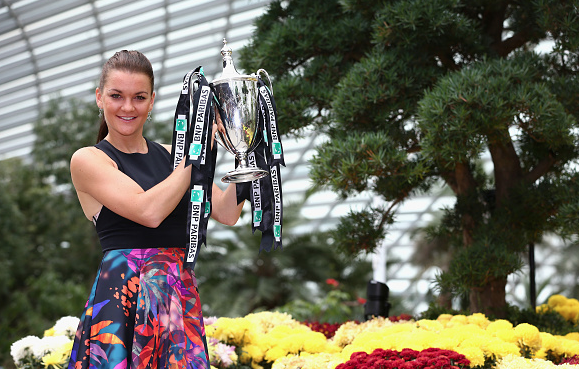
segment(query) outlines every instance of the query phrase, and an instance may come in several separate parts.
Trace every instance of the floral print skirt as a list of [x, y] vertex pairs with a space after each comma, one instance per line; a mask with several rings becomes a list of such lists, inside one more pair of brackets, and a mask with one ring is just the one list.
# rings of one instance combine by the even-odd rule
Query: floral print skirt
[[204, 327], [196, 280], [193, 272], [183, 268], [184, 250], [177, 248], [152, 248], [148, 249], [123, 249], [107, 251], [104, 256], [89, 298], [81, 319], [72, 350], [68, 369], [83, 369], [96, 368], [119, 369], [170, 368], [205, 369], [209, 367]]

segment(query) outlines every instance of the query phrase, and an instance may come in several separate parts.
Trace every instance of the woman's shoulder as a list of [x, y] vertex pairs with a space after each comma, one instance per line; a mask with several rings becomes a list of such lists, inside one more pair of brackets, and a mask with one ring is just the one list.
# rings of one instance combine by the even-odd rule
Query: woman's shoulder
[[80, 148], [73, 153], [70, 160], [71, 170], [76, 167], [83, 166], [100, 163], [107, 163], [114, 166], [114, 161], [105, 153], [101, 150], [94, 146], [88, 146]]

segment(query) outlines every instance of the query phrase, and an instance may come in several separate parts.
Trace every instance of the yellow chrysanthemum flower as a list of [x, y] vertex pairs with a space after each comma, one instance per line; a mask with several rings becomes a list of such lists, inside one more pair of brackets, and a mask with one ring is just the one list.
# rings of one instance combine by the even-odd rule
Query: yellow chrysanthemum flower
[[277, 346], [268, 350], [265, 355], [264, 359], [268, 362], [273, 362], [277, 359], [285, 356], [288, 355], [288, 351], [282, 348], [282, 347]]
[[579, 315], [579, 309], [577, 306], [569, 305], [565, 305], [563, 306], [559, 306], [555, 307], [555, 310], [567, 320], [571, 322], [576, 322]]
[[444, 327], [452, 319], [453, 315], [449, 314], [441, 314], [437, 319], [438, 323], [439, 321]]
[[351, 321], [343, 324], [337, 329], [332, 340], [337, 346], [344, 347], [352, 342], [356, 337], [360, 331], [360, 324], [355, 322]]
[[248, 363], [252, 361], [255, 362], [259, 362], [263, 361], [265, 355], [265, 351], [259, 346], [252, 344], [250, 344], [243, 347], [241, 351], [240, 361], [243, 363]]
[[544, 304], [537, 306], [535, 310], [537, 311], [536, 312], [540, 314], [548, 312], [550, 309], [550, 308], [547, 304]]
[[443, 331], [441, 335], [448, 336], [452, 336], [457, 338], [461, 342], [471, 337], [475, 336], [479, 336], [485, 334], [485, 330], [476, 325], [469, 324], [467, 325], [462, 325], [450, 326]]
[[520, 348], [516, 345], [512, 343], [506, 342], [496, 342], [496, 341], [486, 346], [486, 355], [489, 357], [493, 357], [497, 359], [505, 357], [509, 355], [520, 355]]
[[251, 343], [255, 336], [255, 332], [254, 325], [248, 320], [244, 318], [231, 318], [223, 317], [218, 319], [213, 325], [215, 329], [210, 337], [212, 337], [229, 344], [232, 344], [236, 346], [242, 346], [245, 344]]
[[444, 328], [443, 323], [442, 325], [440, 321], [436, 320], [433, 320], [424, 319], [416, 321], [416, 326], [420, 328], [421, 329], [434, 332], [439, 332], [443, 330]]
[[577, 341], [579, 341], [579, 332], [570, 332], [564, 336], [565, 338]]
[[278, 338], [276, 346], [280, 348], [287, 353], [294, 354], [298, 354], [302, 350], [303, 344], [303, 339], [304, 338], [300, 339], [299, 335], [289, 335], [279, 339]]
[[45, 337], [54, 336], [55, 330], [55, 328], [53, 327], [49, 329], [44, 331], [44, 335]]
[[459, 344], [459, 340], [453, 337], [439, 336], [435, 341], [431, 342], [431, 347], [446, 350], [454, 350]]
[[533, 358], [546, 360], [547, 356], [547, 352], [544, 348], [541, 348], [534, 354]]
[[320, 369], [334, 368], [345, 361], [338, 356], [325, 353], [315, 354], [316, 355], [301, 354], [297, 356], [292, 355], [283, 357], [276, 360], [272, 365], [272, 369], [293, 369], [297, 368]]
[[[384, 334], [389, 334], [392, 332], [397, 332], [396, 329], [409, 330], [413, 329], [412, 323], [406, 322], [394, 323], [382, 317], [378, 317], [359, 324], [354, 322], [347, 322], [341, 325], [336, 332], [332, 340], [334, 344], [339, 346], [344, 347], [352, 343], [355, 338], [359, 336], [360, 333], [365, 332], [369, 332], [384, 331]], [[385, 331], [385, 328], [396, 330], [394, 331]]]
[[483, 352], [480, 348], [474, 347], [457, 347], [454, 351], [465, 356], [470, 362], [471, 367], [484, 365], [485, 359]]
[[454, 315], [447, 324], [446, 326], [448, 327], [452, 327], [465, 325], [468, 324], [468, 321], [466, 316], [464, 315]]
[[205, 328], [205, 332], [207, 337], [214, 337], [214, 334], [216, 330], [216, 327], [212, 325], [207, 325], [203, 328]]
[[579, 342], [572, 340], [567, 339], [563, 337], [560, 337], [559, 342], [559, 347], [557, 351], [558, 354], [563, 356], [570, 357], [576, 355], [579, 351]]
[[490, 324], [490, 322], [486, 316], [484, 314], [480, 313], [476, 313], [469, 316], [467, 316], [467, 322], [470, 324], [474, 324], [484, 329]]
[[305, 353], [317, 354], [318, 353], [333, 353], [340, 352], [341, 348], [333, 344], [329, 343], [323, 334], [318, 335], [308, 335], [308, 337], [303, 343], [303, 349]]
[[280, 339], [292, 334], [293, 334], [293, 331], [291, 327], [283, 325], [282, 325], [275, 327], [268, 332], [267, 336], [272, 339]]
[[502, 319], [500, 319], [492, 322], [486, 327], [486, 331], [489, 333], [493, 333], [499, 330], [508, 329], [512, 329], [513, 325], [510, 321]]
[[514, 328], [514, 331], [519, 347], [523, 348], [524, 345], [529, 348], [533, 352], [541, 348], [541, 337], [538, 328], [534, 326], [527, 323], [521, 323]]
[[515, 335], [514, 329], [500, 329], [494, 332], [495, 336], [505, 342], [512, 343], [516, 344], [518, 339], [516, 333]]
[[438, 336], [436, 333], [428, 331], [415, 331], [408, 334], [401, 340], [397, 346], [397, 350], [401, 351], [401, 350], [405, 348], [409, 348], [415, 350], [420, 351], [425, 349], [431, 347], [431, 343], [437, 340]]
[[372, 350], [363, 348], [363, 347], [356, 345], [349, 345], [345, 347], [344, 347], [340, 354], [341, 358], [345, 361], [349, 360], [351, 356], [354, 352], [365, 352], [369, 354], [374, 350]]
[[550, 296], [547, 302], [547, 305], [551, 307], [563, 306], [567, 303], [567, 299], [566, 297], [559, 294], [555, 294], [551, 296]]
[[545, 352], [552, 351], [554, 352], [558, 345], [558, 340], [556, 337], [549, 333], [545, 332], [540, 332], [541, 340], [541, 349], [545, 351]]
[[481, 348], [481, 351], [485, 349], [488, 343], [488, 337], [487, 337], [480, 335], [475, 335], [477, 336], [472, 336], [460, 342], [459, 346], [462, 347], [476, 347]]
[[72, 341], [56, 349], [52, 352], [42, 357], [42, 363], [46, 369], [62, 369], [64, 365], [68, 364], [68, 360], [72, 349], [73, 342]]
[[264, 312], [254, 313], [246, 315], [245, 318], [254, 325], [257, 334], [265, 334], [277, 327], [282, 326], [288, 326], [293, 328], [304, 327], [310, 329], [299, 322], [293, 319], [291, 315], [286, 313], [265, 311]]

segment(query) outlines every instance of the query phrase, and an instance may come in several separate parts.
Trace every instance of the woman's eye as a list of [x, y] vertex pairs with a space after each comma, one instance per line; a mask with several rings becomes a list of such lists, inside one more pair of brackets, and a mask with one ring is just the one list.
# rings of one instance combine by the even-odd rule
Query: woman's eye
[[135, 99], [139, 100], [143, 100], [147, 99], [143, 96], [139, 96], [141, 95], [135, 97], [137, 98]]
[[120, 98], [121, 97], [120, 94], [111, 94], [111, 98], [116, 99]]

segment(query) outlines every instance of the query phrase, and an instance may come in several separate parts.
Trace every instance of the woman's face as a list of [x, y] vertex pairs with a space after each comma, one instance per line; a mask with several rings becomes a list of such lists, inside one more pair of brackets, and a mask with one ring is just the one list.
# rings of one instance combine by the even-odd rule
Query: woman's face
[[135, 73], [119, 70], [111, 70], [102, 91], [98, 88], [96, 90], [96, 98], [98, 107], [103, 109], [105, 119], [109, 129], [109, 134], [119, 134], [123, 136], [130, 136], [135, 134], [142, 135], [143, 126], [147, 119], [149, 111], [152, 111], [155, 94], [152, 90], [149, 78], [145, 74], [139, 73]]

